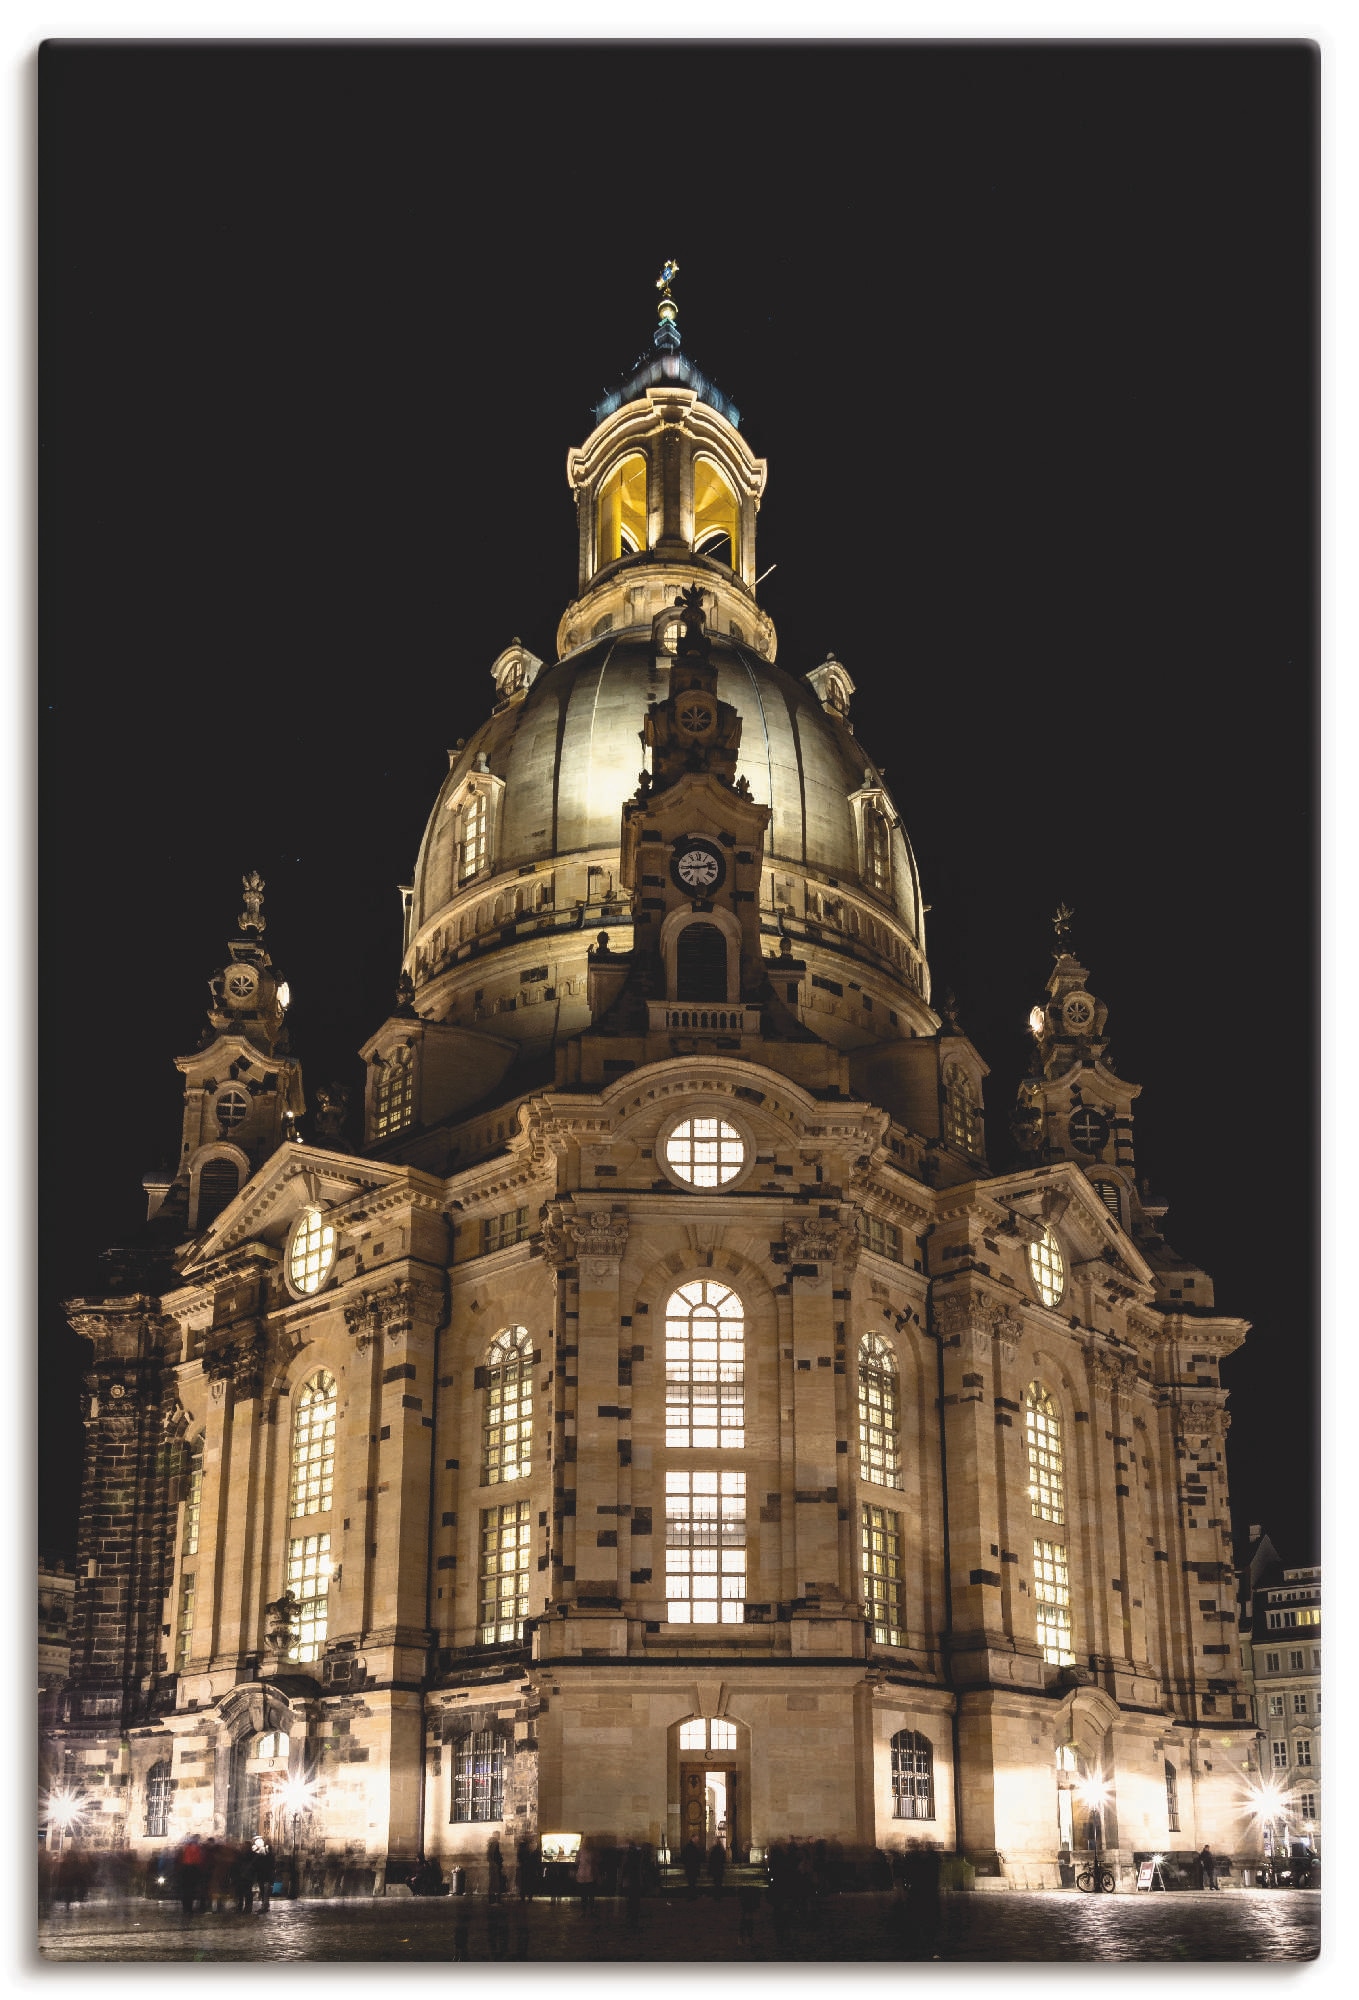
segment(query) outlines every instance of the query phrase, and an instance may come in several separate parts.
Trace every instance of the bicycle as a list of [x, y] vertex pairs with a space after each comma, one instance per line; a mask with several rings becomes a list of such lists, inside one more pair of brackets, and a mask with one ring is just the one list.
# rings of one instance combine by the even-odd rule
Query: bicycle
[[1113, 1871], [1103, 1864], [1092, 1863], [1077, 1872], [1076, 1885], [1078, 1889], [1088, 1893], [1107, 1892], [1114, 1892], [1116, 1884]]

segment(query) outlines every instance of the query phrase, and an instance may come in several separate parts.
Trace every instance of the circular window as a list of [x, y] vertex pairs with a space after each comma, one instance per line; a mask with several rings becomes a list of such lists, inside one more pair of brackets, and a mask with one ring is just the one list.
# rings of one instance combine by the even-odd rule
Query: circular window
[[1102, 1114], [1090, 1107], [1082, 1106], [1071, 1116], [1068, 1129], [1072, 1140], [1079, 1150], [1091, 1154], [1101, 1152], [1108, 1143], [1110, 1128], [1108, 1121]]
[[288, 1271], [292, 1286], [299, 1294], [308, 1295], [316, 1292], [324, 1281], [334, 1261], [336, 1246], [336, 1233], [333, 1224], [327, 1222], [319, 1210], [310, 1207], [302, 1213], [294, 1229], [289, 1252]]
[[1064, 1262], [1060, 1246], [1052, 1231], [1045, 1228], [1039, 1241], [1028, 1245], [1028, 1258], [1030, 1271], [1035, 1287], [1044, 1304], [1051, 1307], [1059, 1303], [1064, 1287]]
[[739, 1174], [747, 1159], [746, 1142], [737, 1128], [720, 1115], [686, 1117], [673, 1127], [663, 1143], [662, 1156], [670, 1172], [684, 1184], [696, 1188], [713, 1188], [727, 1185]]
[[247, 1095], [239, 1089], [229, 1089], [219, 1095], [215, 1103], [215, 1115], [220, 1129], [225, 1132], [233, 1130], [245, 1120], [249, 1109], [249, 1101]]

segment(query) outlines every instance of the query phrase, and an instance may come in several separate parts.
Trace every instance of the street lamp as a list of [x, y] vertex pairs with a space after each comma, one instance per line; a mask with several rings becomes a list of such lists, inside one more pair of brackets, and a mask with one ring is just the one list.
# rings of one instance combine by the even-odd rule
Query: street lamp
[[82, 1796], [64, 1787], [59, 1787], [48, 1794], [45, 1817], [48, 1828], [55, 1827], [58, 1833], [58, 1856], [62, 1853], [68, 1832], [80, 1821], [86, 1810], [86, 1802]]
[[310, 1810], [315, 1793], [315, 1785], [307, 1778], [299, 1776], [286, 1780], [282, 1788], [282, 1801], [285, 1813], [291, 1816], [292, 1828], [291, 1873], [291, 1897], [297, 1898], [299, 1881], [298, 1857], [300, 1822], [304, 1813]]
[[1088, 1817], [1095, 1829], [1095, 1851], [1097, 1859], [1103, 1841], [1103, 1810], [1111, 1794], [1111, 1788], [1100, 1772], [1094, 1771], [1076, 1779], [1072, 1787], [1087, 1812]]
[[1248, 1810], [1258, 1823], [1263, 1846], [1266, 1850], [1271, 1866], [1275, 1863], [1277, 1855], [1276, 1827], [1283, 1822], [1285, 1814], [1285, 1794], [1282, 1787], [1275, 1782], [1262, 1777], [1247, 1787], [1247, 1800]]

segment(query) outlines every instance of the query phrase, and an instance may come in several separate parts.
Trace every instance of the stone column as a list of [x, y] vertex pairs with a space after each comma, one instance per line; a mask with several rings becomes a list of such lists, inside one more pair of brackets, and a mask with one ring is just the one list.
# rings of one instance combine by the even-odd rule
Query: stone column
[[377, 1480], [372, 1511], [372, 1542], [376, 1547], [368, 1590], [370, 1626], [364, 1645], [392, 1648], [390, 1672], [399, 1681], [421, 1678], [431, 1637], [427, 1621], [430, 1559], [430, 1503], [436, 1334], [446, 1312], [444, 1287], [416, 1277], [405, 1277], [372, 1296], [381, 1329], [381, 1369], [377, 1392]]
[[204, 1355], [205, 1375], [224, 1388], [224, 1439], [221, 1466], [222, 1491], [231, 1493], [231, 1503], [220, 1521], [217, 1560], [213, 1669], [236, 1669], [247, 1655], [259, 1652], [263, 1639], [261, 1614], [263, 1601], [259, 1571], [264, 1552], [261, 1538], [266, 1428], [262, 1422], [264, 1382], [264, 1341], [262, 1328], [253, 1326], [210, 1348]]
[[[786, 1275], [791, 1300], [794, 1602], [793, 1650], [860, 1654], [864, 1632], [852, 1609], [855, 1592], [852, 1567], [847, 1569], [839, 1515], [849, 1496], [847, 1440], [842, 1437], [845, 1398], [837, 1395], [836, 1358], [844, 1359], [844, 1286], [836, 1286], [836, 1263], [851, 1259], [858, 1243], [834, 1214], [798, 1218], [785, 1223]], [[815, 1630], [798, 1628], [806, 1620], [814, 1620]]]
[[608, 1638], [591, 1630], [590, 1647], [606, 1645], [610, 1651], [625, 1651], [625, 1641], [615, 1628], [624, 1598], [630, 1594], [628, 1571], [622, 1566], [630, 1551], [630, 1537], [622, 1533], [629, 1501], [621, 1496], [622, 1459], [631, 1457], [631, 1390], [619, 1387], [620, 1319], [620, 1267], [629, 1229], [624, 1208], [575, 1209], [570, 1219], [577, 1269], [575, 1596], [578, 1613], [613, 1613]]
[[1002, 1530], [998, 1484], [991, 1331], [985, 1300], [972, 1295], [966, 1281], [934, 1299], [934, 1325], [942, 1340], [944, 1385], [941, 1425], [947, 1456], [947, 1490], [952, 1586], [952, 1677], [956, 1686], [984, 1683], [991, 1679], [991, 1649], [1009, 1656], [1012, 1651], [1004, 1613], [1001, 1558]]

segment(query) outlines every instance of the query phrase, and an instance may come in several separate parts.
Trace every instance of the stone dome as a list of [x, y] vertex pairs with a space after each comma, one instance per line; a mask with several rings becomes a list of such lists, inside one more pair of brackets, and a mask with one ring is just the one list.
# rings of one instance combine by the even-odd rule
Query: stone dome
[[[471, 774], [484, 769], [504, 783], [489, 876], [516, 878], [524, 868], [573, 856], [618, 853], [622, 803], [636, 791], [643, 758], [640, 740], [646, 709], [667, 694], [667, 670], [647, 626], [604, 635], [538, 674], [521, 698], [504, 702], [457, 754], [431, 814], [417, 860], [407, 937], [412, 946], [459, 898], [459, 838], [455, 804]], [[744, 722], [737, 776], [746, 778], [755, 799], [773, 808], [766, 858], [776, 875], [783, 870], [833, 888], [856, 889], [896, 918], [919, 953], [924, 949], [922, 906], [914, 856], [873, 764], [843, 718], [827, 709], [808, 682], [720, 632], [712, 639], [720, 697], [736, 707]], [[851, 798], [866, 789], [882, 793], [890, 840], [889, 895], [877, 894], [864, 875], [863, 843]]]

